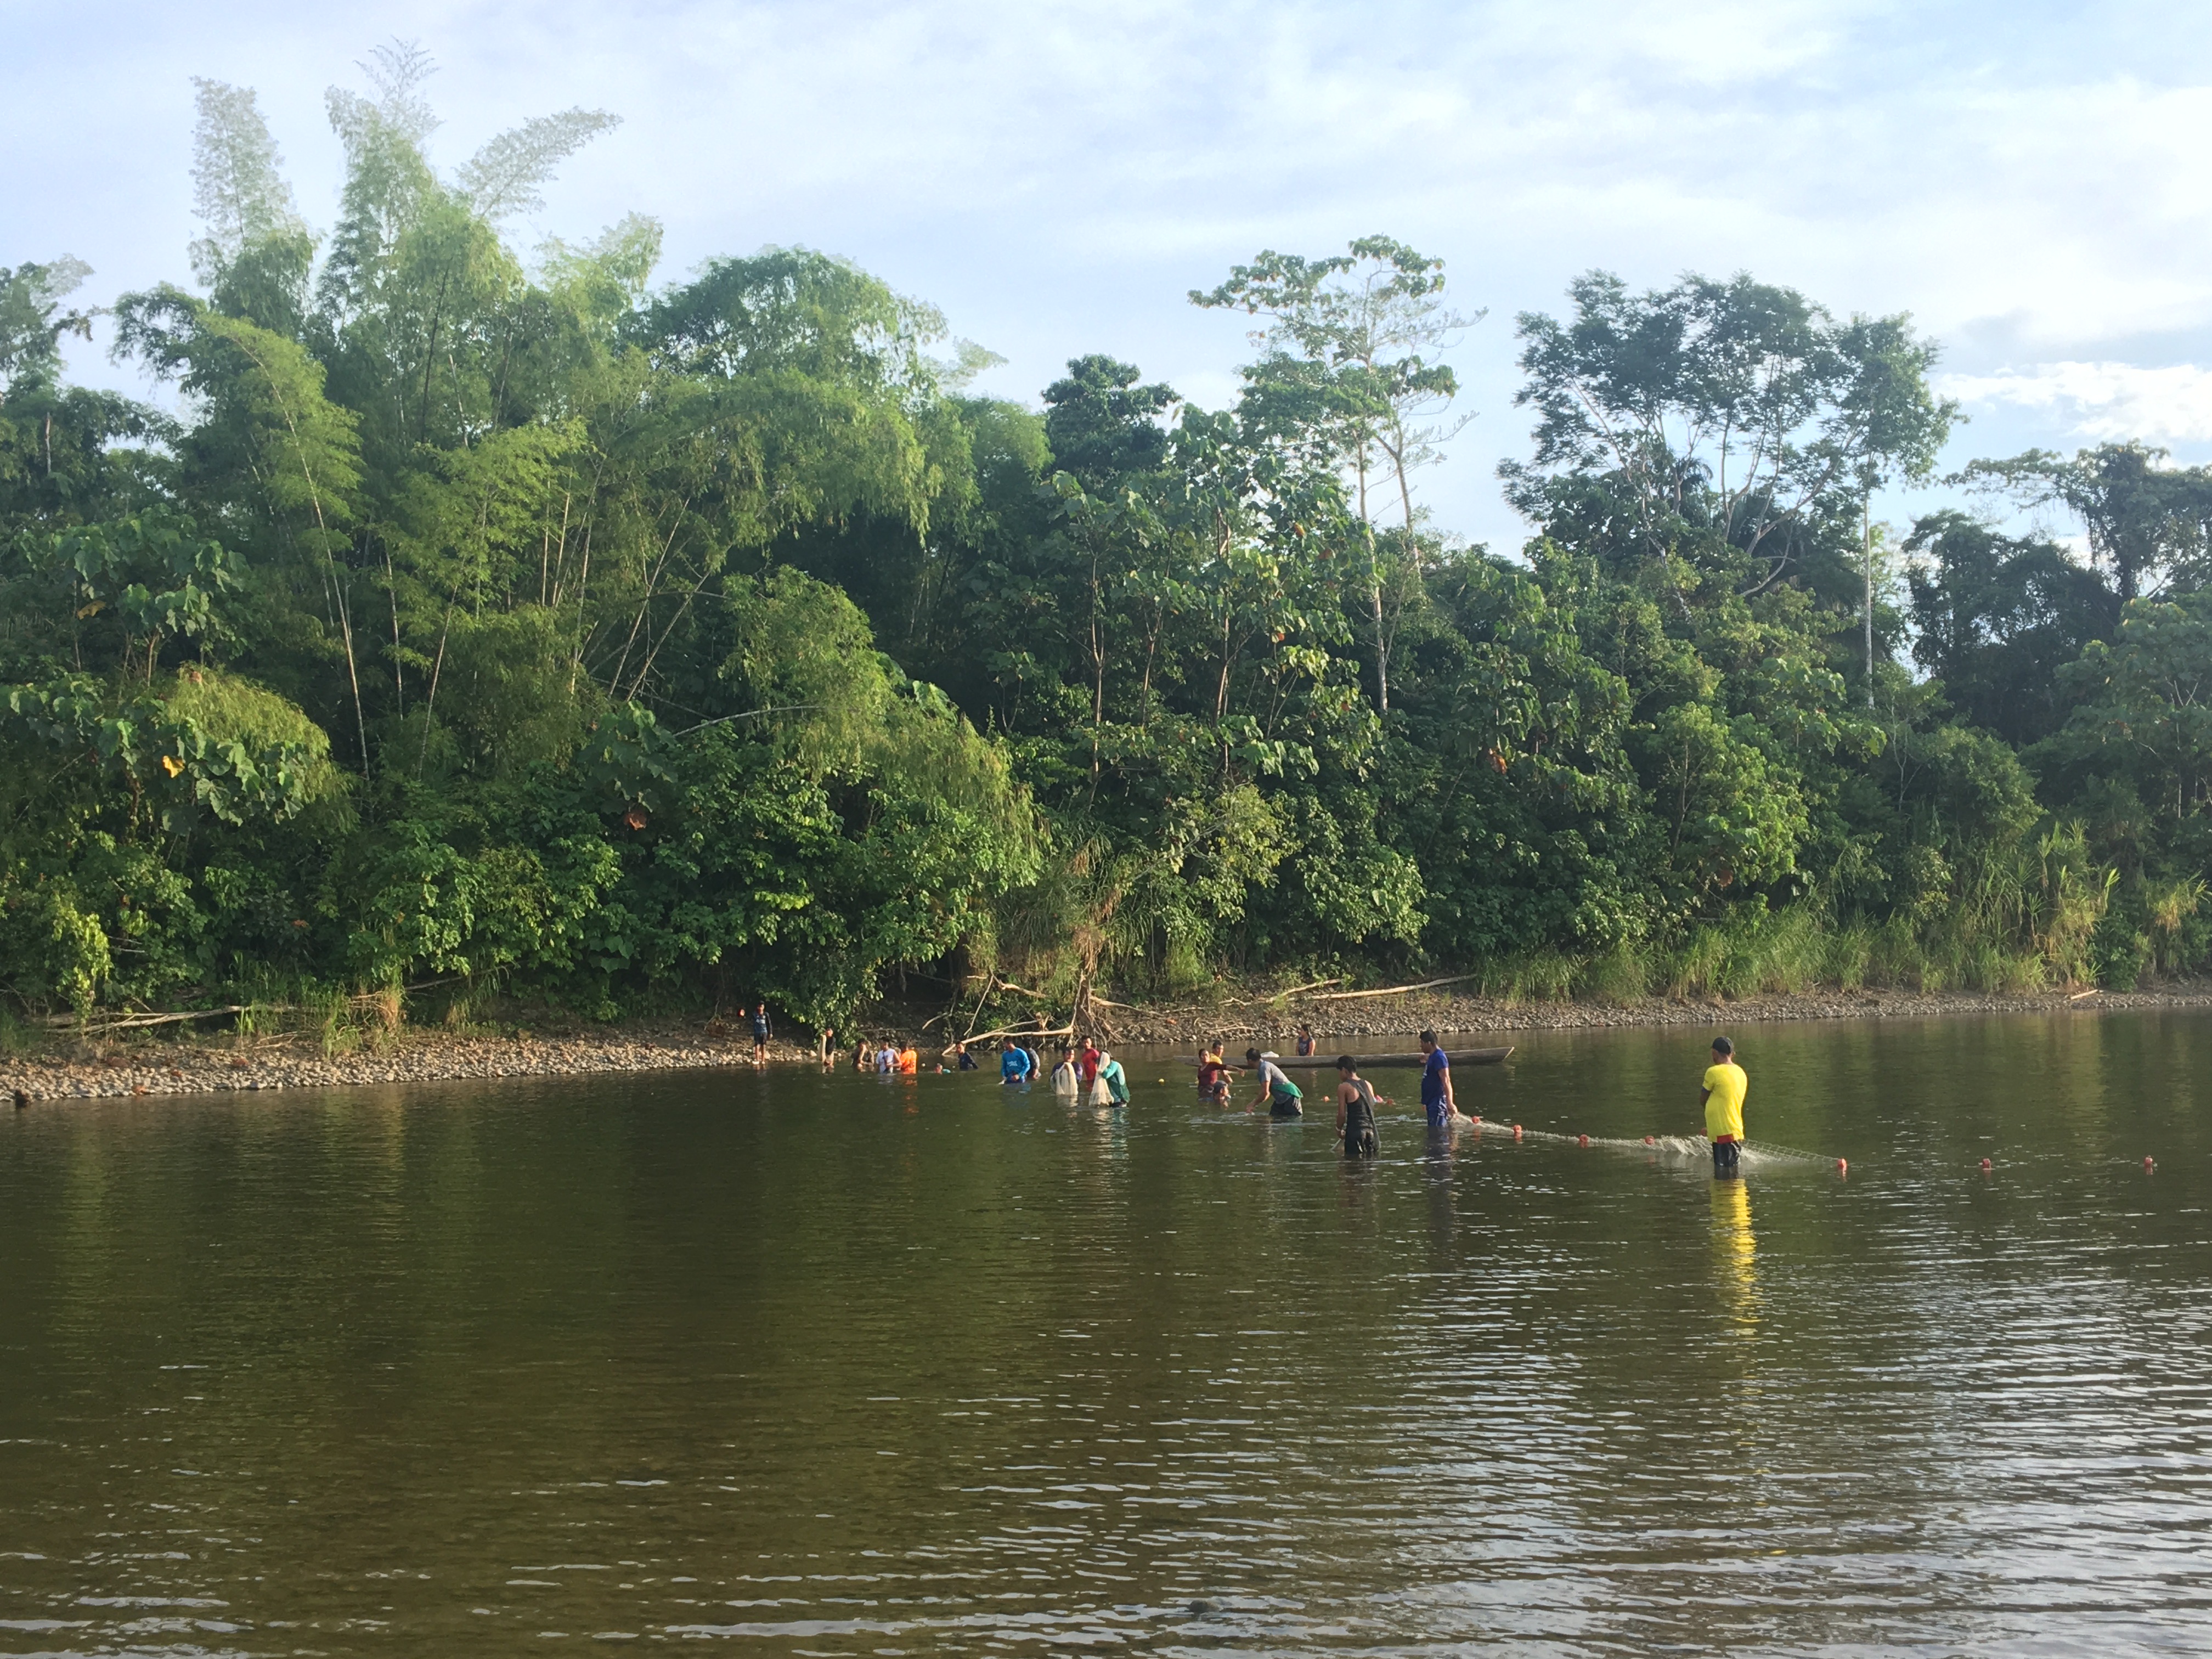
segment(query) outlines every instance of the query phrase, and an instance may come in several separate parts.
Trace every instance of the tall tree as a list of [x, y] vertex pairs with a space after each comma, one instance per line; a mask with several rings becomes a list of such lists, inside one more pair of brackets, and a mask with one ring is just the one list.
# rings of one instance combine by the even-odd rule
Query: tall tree
[[2192, 590], [2212, 574], [2212, 468], [2167, 466], [2168, 452], [2137, 442], [2103, 444], [2068, 457], [2037, 449], [2008, 459], [1975, 461], [1957, 475], [1962, 483], [2008, 497], [2026, 507], [2060, 505], [2075, 515], [2086, 532], [2092, 556], [2108, 569], [2120, 605], [2173, 586]]
[[1594, 271], [1571, 284], [1571, 319], [1523, 313], [1518, 328], [1528, 382], [1515, 400], [1537, 413], [1534, 461], [1502, 465], [1508, 498], [1524, 515], [1556, 533], [1608, 541], [1617, 562], [1668, 562], [1750, 597], [1774, 586], [1823, 546], [1856, 543], [1866, 499], [1887, 479], [1926, 477], [1957, 414], [1928, 384], [1936, 349], [1914, 333], [1905, 315], [1838, 320], [1800, 294], [1740, 276], [1724, 283], [1692, 275], [1669, 288], [1633, 294], [1618, 276]]
[[1441, 447], [1471, 416], [1448, 425], [1443, 417], [1458, 391], [1455, 375], [1437, 356], [1483, 314], [1461, 315], [1445, 307], [1443, 263], [1384, 236], [1353, 240], [1346, 254], [1312, 258], [1265, 251], [1212, 291], [1192, 290], [1189, 299], [1200, 307], [1235, 308], [1268, 319], [1268, 328], [1253, 337], [1266, 354], [1245, 371], [1245, 403], [1255, 425], [1283, 441], [1332, 445], [1349, 468], [1370, 567], [1368, 599], [1376, 661], [1376, 712], [1389, 713], [1391, 634], [1384, 611], [1386, 586], [1370, 491], [1377, 480], [1395, 483], [1403, 519], [1401, 547], [1411, 556], [1416, 520], [1411, 474], [1437, 459]]

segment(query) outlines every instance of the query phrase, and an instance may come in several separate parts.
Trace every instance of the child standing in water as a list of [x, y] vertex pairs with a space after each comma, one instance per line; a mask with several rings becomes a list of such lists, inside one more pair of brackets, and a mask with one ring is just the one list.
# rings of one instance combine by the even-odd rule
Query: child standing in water
[[1747, 1091], [1747, 1073], [1734, 1060], [1732, 1040], [1724, 1036], [1715, 1038], [1711, 1048], [1712, 1064], [1704, 1074], [1702, 1101], [1716, 1177], [1732, 1177], [1740, 1175], [1740, 1153], [1744, 1137], [1743, 1106]]
[[1224, 1107], [1230, 1105], [1229, 1071], [1224, 1061], [1219, 1045], [1205, 1046], [1200, 1054], [1197, 1077], [1198, 1091], [1202, 1102]]

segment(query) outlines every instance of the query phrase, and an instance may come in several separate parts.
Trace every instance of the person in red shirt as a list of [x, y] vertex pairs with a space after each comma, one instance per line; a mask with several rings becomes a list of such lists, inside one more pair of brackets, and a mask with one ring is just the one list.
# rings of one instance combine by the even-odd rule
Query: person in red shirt
[[1079, 1064], [1085, 1097], [1088, 1097], [1091, 1086], [1095, 1083], [1102, 1060], [1102, 1054], [1093, 1041], [1085, 1037], [1080, 1056]]

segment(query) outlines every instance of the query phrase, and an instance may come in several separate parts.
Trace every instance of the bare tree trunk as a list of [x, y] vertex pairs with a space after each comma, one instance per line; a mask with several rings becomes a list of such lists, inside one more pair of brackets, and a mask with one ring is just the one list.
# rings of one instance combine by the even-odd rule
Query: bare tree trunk
[[1357, 490], [1358, 514], [1368, 551], [1370, 608], [1376, 659], [1376, 708], [1379, 715], [1387, 715], [1389, 709], [1388, 642], [1385, 636], [1380, 565], [1368, 501], [1368, 456], [1364, 442], [1356, 457]]
[[348, 606], [334, 554], [319, 489], [301, 441], [296, 419], [268, 368], [241, 342], [241, 349], [262, 372], [283, 413], [310, 496], [311, 505], [325, 559], [348, 664], [349, 684], [356, 708], [362, 768], [365, 780], [369, 776], [369, 754], [366, 738], [365, 718]]
[[1389, 641], [1385, 631], [1381, 574], [1376, 546], [1371, 525], [1364, 525], [1370, 563], [1371, 614], [1376, 654], [1377, 714], [1387, 716], [1389, 710]]
[[1874, 566], [1871, 544], [1870, 495], [1863, 504], [1863, 524], [1864, 581], [1864, 623], [1866, 671], [1866, 703], [1870, 711], [1875, 708], [1874, 614]]
[[401, 641], [400, 623], [397, 611], [396, 578], [388, 538], [385, 542], [385, 560], [387, 575], [387, 594], [391, 610], [393, 647], [393, 671], [395, 681], [395, 715], [404, 718], [404, 667], [400, 659]]

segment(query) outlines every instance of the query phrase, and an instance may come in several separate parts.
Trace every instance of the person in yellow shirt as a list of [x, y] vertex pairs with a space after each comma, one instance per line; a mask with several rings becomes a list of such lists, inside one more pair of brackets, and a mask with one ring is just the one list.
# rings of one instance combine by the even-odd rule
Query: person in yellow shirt
[[1711, 1144], [1715, 1177], [1733, 1177], [1740, 1175], [1740, 1154], [1744, 1138], [1743, 1107], [1747, 1090], [1747, 1075], [1734, 1058], [1732, 1041], [1725, 1036], [1715, 1038], [1711, 1049], [1712, 1064], [1704, 1075], [1702, 1100], [1708, 1138]]

